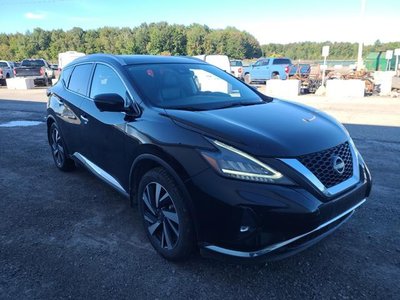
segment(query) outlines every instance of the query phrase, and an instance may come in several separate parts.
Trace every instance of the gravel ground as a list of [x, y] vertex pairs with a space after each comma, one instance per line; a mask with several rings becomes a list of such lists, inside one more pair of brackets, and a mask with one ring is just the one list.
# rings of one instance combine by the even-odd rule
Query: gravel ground
[[[196, 254], [186, 263], [170, 263], [158, 256], [147, 241], [136, 208], [131, 208], [127, 200], [83, 169], [70, 173], [59, 172], [54, 166], [46, 139], [46, 127], [44, 123], [28, 127], [1, 127], [4, 123], [14, 120], [43, 121], [45, 104], [40, 102], [44, 97], [44, 90], [35, 90], [37, 102], [13, 101], [0, 101], [0, 299], [42, 299], [46, 298], [101, 299], [119, 298], [160, 299], [170, 297], [176, 299], [289, 299], [293, 298], [314, 299], [398, 299], [400, 292], [400, 173], [400, 124], [378, 125], [346, 124], [372, 172], [374, 183], [371, 197], [354, 215], [351, 220], [330, 236], [311, 248], [290, 258], [260, 266], [235, 265], [203, 258]], [[395, 115], [399, 113], [388, 108], [384, 115]], [[26, 93], [13, 96], [23, 99], [30, 96]], [[5, 97], [0, 88], [0, 99], [10, 99], [12, 95]], [[373, 119], [374, 110], [369, 112]]]

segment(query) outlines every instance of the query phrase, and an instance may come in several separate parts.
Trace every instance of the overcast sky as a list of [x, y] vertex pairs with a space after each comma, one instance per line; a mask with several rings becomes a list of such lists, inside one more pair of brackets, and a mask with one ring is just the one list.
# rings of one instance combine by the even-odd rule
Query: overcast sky
[[85, 29], [93, 29], [105, 26], [127, 27], [134, 27], [144, 23], [165, 21], [171, 23], [188, 25], [192, 23], [198, 23], [207, 25], [212, 28], [224, 28], [228, 26], [233, 26], [241, 30], [245, 30], [254, 35], [261, 44], [270, 43], [284, 43], [304, 41], [342, 41], [357, 42], [360, 38], [369, 45], [379, 38], [382, 42], [395, 41], [400, 41], [400, 0], [366, 0], [365, 21], [360, 20], [361, 0], [253, 0], [249, 1], [225, 0], [203, 0], [199, 1], [183, 0], [113, 0], [0, 0], [1, 15], [0, 20], [0, 32], [11, 33], [19, 32], [23, 33], [36, 27], [40, 27], [44, 29], [60, 29], [68, 30], [75, 26]]

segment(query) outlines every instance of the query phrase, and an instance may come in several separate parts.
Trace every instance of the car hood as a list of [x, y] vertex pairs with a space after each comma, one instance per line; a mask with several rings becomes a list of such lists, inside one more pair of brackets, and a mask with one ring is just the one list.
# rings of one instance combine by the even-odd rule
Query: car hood
[[349, 139], [347, 132], [341, 124], [326, 114], [309, 107], [275, 99], [269, 103], [204, 111], [191, 111], [166, 109], [166, 114], [180, 126], [199, 132], [209, 137], [214, 138], [254, 155], [268, 157], [294, 157], [327, 149], [335, 146]]

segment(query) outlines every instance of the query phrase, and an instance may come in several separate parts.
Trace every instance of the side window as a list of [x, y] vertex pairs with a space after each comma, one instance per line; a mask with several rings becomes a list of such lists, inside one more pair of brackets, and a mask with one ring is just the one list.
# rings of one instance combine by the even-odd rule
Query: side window
[[126, 89], [123, 83], [120, 78], [113, 69], [105, 65], [97, 64], [94, 74], [91, 87], [90, 96], [92, 99], [97, 95], [107, 93], [112, 93], [120, 95], [124, 100], [126, 96]]
[[75, 92], [86, 96], [87, 94], [89, 80], [92, 68], [92, 64], [82, 64], [84, 65], [79, 65], [75, 67], [73, 71], [69, 82], [68, 89]]
[[257, 61], [257, 62], [252, 65], [256, 67], [259, 66], [260, 66], [262, 61], [258, 60], [260, 61]]
[[269, 64], [269, 60], [267, 59], [265, 60], [263, 60], [261, 64], [263, 66], [267, 66]]
[[61, 79], [64, 85], [64, 86], [68, 86], [69, 79], [73, 69], [74, 68], [71, 67], [63, 69], [61, 76]]

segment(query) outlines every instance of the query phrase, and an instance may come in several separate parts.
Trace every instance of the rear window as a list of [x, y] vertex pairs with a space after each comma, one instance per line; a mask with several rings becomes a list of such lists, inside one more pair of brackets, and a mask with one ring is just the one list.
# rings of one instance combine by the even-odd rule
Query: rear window
[[273, 60], [273, 65], [286, 64], [291, 64], [291, 63], [290, 59], [280, 58], [276, 59]]
[[42, 60], [24, 60], [21, 62], [21, 66], [32, 67], [41, 67], [45, 65], [44, 61]]
[[240, 66], [238, 67], [242, 66], [242, 62], [240, 61], [231, 61], [230, 64], [232, 67], [235, 67]]
[[3, 67], [8, 67], [7, 63], [3, 62], [0, 62], [0, 68]]
[[69, 83], [68, 88], [72, 91], [86, 96], [87, 94], [88, 86], [91, 73], [92, 69], [92, 64], [82, 64], [84, 65], [79, 65], [75, 67], [72, 73]]

